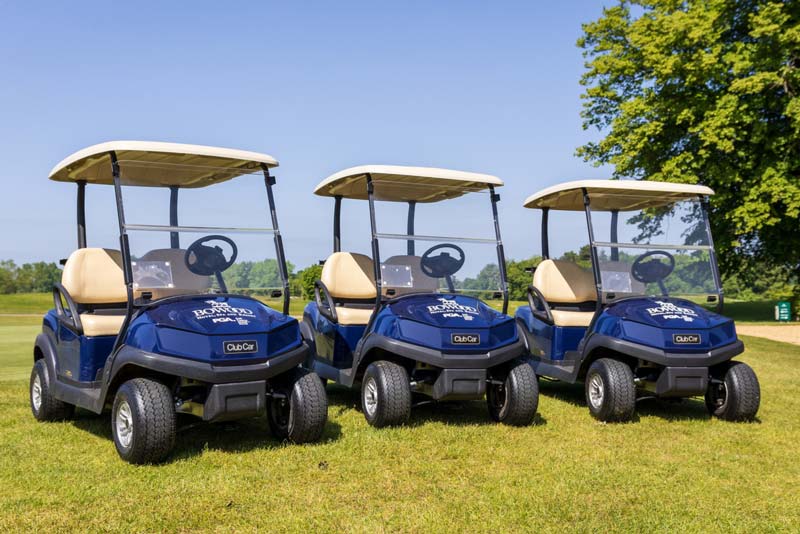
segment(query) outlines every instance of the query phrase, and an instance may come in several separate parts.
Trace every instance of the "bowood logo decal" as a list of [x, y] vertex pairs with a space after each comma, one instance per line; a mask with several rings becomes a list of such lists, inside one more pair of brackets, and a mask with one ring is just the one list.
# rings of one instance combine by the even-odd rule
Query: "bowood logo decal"
[[479, 310], [475, 307], [461, 304], [454, 300], [450, 300], [445, 298], [439, 298], [438, 300], [441, 304], [432, 305], [428, 305], [427, 308], [428, 313], [432, 315], [440, 315], [446, 318], [456, 318], [460, 317], [468, 321], [473, 320], [473, 317], [479, 315]]
[[688, 322], [692, 322], [699, 316], [695, 311], [689, 308], [681, 307], [669, 302], [657, 301], [655, 302], [660, 305], [658, 307], [648, 308], [646, 310], [651, 317], [659, 317], [666, 320], [671, 319], [679, 319]]
[[214, 323], [236, 323], [240, 325], [248, 325], [251, 319], [255, 318], [255, 312], [247, 308], [234, 307], [226, 302], [219, 302], [214, 300], [204, 301], [211, 306], [192, 310], [195, 319], [202, 320], [210, 319]]

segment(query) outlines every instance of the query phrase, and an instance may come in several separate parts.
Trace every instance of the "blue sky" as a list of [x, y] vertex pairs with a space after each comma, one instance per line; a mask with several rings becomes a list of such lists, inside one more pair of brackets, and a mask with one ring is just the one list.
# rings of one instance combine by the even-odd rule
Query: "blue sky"
[[[520, 206], [524, 197], [545, 186], [570, 179], [607, 177], [608, 169], [597, 169], [574, 157], [575, 148], [598, 134], [581, 130], [579, 78], [584, 68], [580, 50], [575, 46], [582, 24], [601, 15], [600, 1], [533, 2], [174, 2], [170, 3], [44, 2], [0, 2], [0, 179], [4, 200], [1, 214], [0, 259], [56, 261], [75, 248], [74, 187], [45, 179], [53, 165], [69, 154], [88, 145], [115, 139], [143, 139], [225, 146], [265, 152], [277, 158], [279, 216], [289, 259], [301, 267], [328, 255], [333, 202], [311, 195], [314, 186], [327, 175], [349, 166], [370, 163], [436, 166], [494, 174], [504, 179], [500, 215], [508, 257], [523, 258], [538, 251], [537, 216]], [[114, 219], [106, 218], [89, 228], [90, 244], [113, 246]], [[554, 230], [565, 249], [584, 241], [580, 224]], [[89, 205], [90, 225], [103, 208]]]

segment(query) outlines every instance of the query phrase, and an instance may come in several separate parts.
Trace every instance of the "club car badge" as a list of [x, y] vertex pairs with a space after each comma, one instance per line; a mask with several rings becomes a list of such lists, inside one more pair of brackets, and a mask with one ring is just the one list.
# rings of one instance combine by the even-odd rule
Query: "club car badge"
[[224, 341], [224, 354], [243, 354], [256, 353], [258, 350], [258, 346], [256, 340], [250, 340], [246, 341]]
[[476, 345], [480, 343], [480, 338], [479, 334], [457, 334], [453, 333], [451, 336], [451, 343], [455, 345]]

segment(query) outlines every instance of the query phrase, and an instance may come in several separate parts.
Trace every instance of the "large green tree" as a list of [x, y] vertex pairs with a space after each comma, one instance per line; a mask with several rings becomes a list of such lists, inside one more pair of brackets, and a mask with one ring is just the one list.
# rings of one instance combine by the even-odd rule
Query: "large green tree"
[[760, 273], [745, 267], [765, 264], [786, 269], [796, 282], [800, 267], [800, 0], [620, 0], [596, 21], [584, 25], [584, 36], [578, 41], [587, 61], [582, 83], [585, 87], [583, 116], [585, 128], [598, 128], [604, 137], [579, 148], [577, 154], [596, 164], [612, 164], [616, 177], [705, 184], [717, 191], [711, 201], [713, 229], [723, 272], [754, 277]]

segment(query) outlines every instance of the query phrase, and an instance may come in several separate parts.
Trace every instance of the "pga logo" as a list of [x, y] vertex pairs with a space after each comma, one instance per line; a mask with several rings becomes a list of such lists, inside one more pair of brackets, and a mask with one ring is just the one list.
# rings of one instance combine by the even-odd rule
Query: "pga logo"
[[254, 353], [258, 351], [258, 346], [256, 340], [249, 341], [224, 341], [224, 354], [241, 354]]

